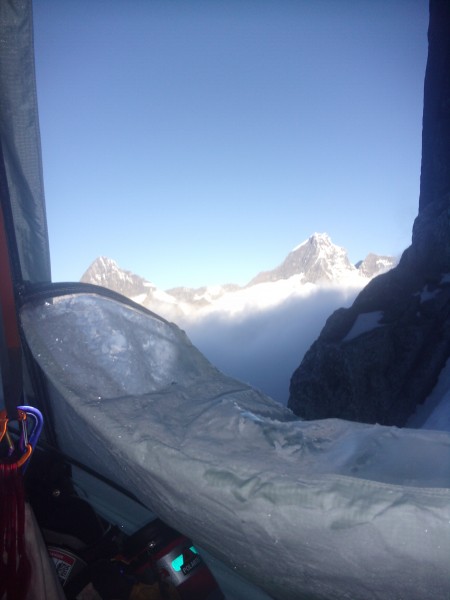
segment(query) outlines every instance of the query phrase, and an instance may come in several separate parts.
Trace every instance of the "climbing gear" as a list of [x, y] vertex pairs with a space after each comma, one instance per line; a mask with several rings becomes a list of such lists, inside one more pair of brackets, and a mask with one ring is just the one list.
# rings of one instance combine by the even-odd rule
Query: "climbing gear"
[[[42, 427], [42, 417], [39, 411], [31, 407], [23, 406], [17, 409], [18, 428], [10, 432], [7, 427], [12, 423], [5, 410], [0, 411], [0, 442], [6, 441], [0, 461], [0, 598], [11, 600], [24, 598], [29, 586], [31, 574], [31, 566], [26, 552], [25, 529], [25, 497], [22, 476], [25, 468], [36, 444]], [[29, 415], [33, 421], [32, 428], [28, 431], [28, 419]]]
[[[18, 438], [18, 442], [14, 444], [13, 438], [18, 436], [18, 429], [8, 432], [8, 425], [13, 422], [5, 410], [0, 410], [0, 444], [4, 438], [8, 446], [6, 456], [0, 456], [0, 466], [5, 463], [16, 464], [18, 469], [25, 467], [36, 445], [43, 426], [43, 420], [42, 415], [39, 410], [29, 406], [19, 406], [17, 409], [17, 423], [20, 424], [20, 434]], [[32, 426], [30, 432], [28, 429], [28, 421], [33, 420]]]

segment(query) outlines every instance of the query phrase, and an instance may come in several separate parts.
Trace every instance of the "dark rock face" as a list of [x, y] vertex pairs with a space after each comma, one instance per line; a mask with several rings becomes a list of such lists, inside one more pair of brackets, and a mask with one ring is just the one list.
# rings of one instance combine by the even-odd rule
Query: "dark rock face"
[[372, 280], [350, 308], [337, 310], [329, 319], [319, 338], [313, 345], [291, 379], [289, 407], [305, 419], [336, 417], [352, 420], [402, 426], [435, 385], [438, 375], [450, 354], [450, 274], [437, 274], [434, 280], [426, 275], [411, 276], [408, 263]]
[[413, 226], [412, 244], [404, 253], [397, 267], [371, 281], [356, 299], [352, 307], [336, 311], [328, 320], [318, 339], [309, 350], [291, 379], [289, 405], [295, 413], [307, 419], [335, 417], [360, 421], [402, 426], [420, 403], [424, 401], [436, 383], [439, 374], [450, 354], [450, 3], [445, 0], [432, 0], [430, 6], [429, 53], [425, 80], [423, 150], [419, 214]]
[[448, 159], [450, 154], [450, 36], [449, 32], [450, 10], [450, 3], [446, 0], [430, 0], [430, 17], [428, 34], [429, 50], [424, 89], [424, 103], [422, 149], [421, 182], [419, 206], [419, 211], [426, 207], [429, 203], [441, 198], [445, 194], [450, 192], [450, 163]]

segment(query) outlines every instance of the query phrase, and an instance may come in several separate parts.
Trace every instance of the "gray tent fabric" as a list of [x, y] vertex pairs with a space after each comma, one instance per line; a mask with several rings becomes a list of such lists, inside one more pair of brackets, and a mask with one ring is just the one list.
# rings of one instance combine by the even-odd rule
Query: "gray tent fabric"
[[34, 55], [32, 5], [31, 0], [1, 0], [0, 5], [0, 138], [6, 177], [6, 183], [10, 198], [21, 270], [22, 279], [33, 283], [50, 281], [51, 277], [49, 248], [43, 182], [39, 124], [38, 117]]

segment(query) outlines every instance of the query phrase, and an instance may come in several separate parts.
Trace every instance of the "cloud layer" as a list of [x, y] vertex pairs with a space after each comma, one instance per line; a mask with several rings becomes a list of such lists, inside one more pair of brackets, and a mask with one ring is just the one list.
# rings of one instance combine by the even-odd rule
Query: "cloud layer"
[[233, 315], [223, 310], [207, 314], [201, 319], [186, 319], [180, 324], [186, 331], [191, 340], [215, 366], [225, 373], [257, 388], [281, 403], [286, 404], [289, 396], [289, 386], [291, 375], [300, 363], [305, 353], [318, 336], [328, 317], [337, 308], [350, 305], [360, 290], [341, 286], [315, 287], [300, 295], [289, 298], [279, 305], [261, 310], [254, 307]]

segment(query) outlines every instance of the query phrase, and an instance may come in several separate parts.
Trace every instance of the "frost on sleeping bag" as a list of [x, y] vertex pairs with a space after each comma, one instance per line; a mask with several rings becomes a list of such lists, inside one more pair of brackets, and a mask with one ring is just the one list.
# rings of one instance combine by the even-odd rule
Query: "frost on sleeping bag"
[[285, 600], [302, 598], [368, 600], [450, 598], [450, 433], [392, 428], [332, 420], [301, 422], [287, 409], [256, 390], [217, 371], [193, 345], [179, 328], [152, 314], [95, 294], [78, 294], [30, 302], [22, 308], [21, 319], [30, 348], [52, 385], [50, 404], [61, 449], [132, 491], [167, 523], [186, 534], [220, 560], [275, 598]]

